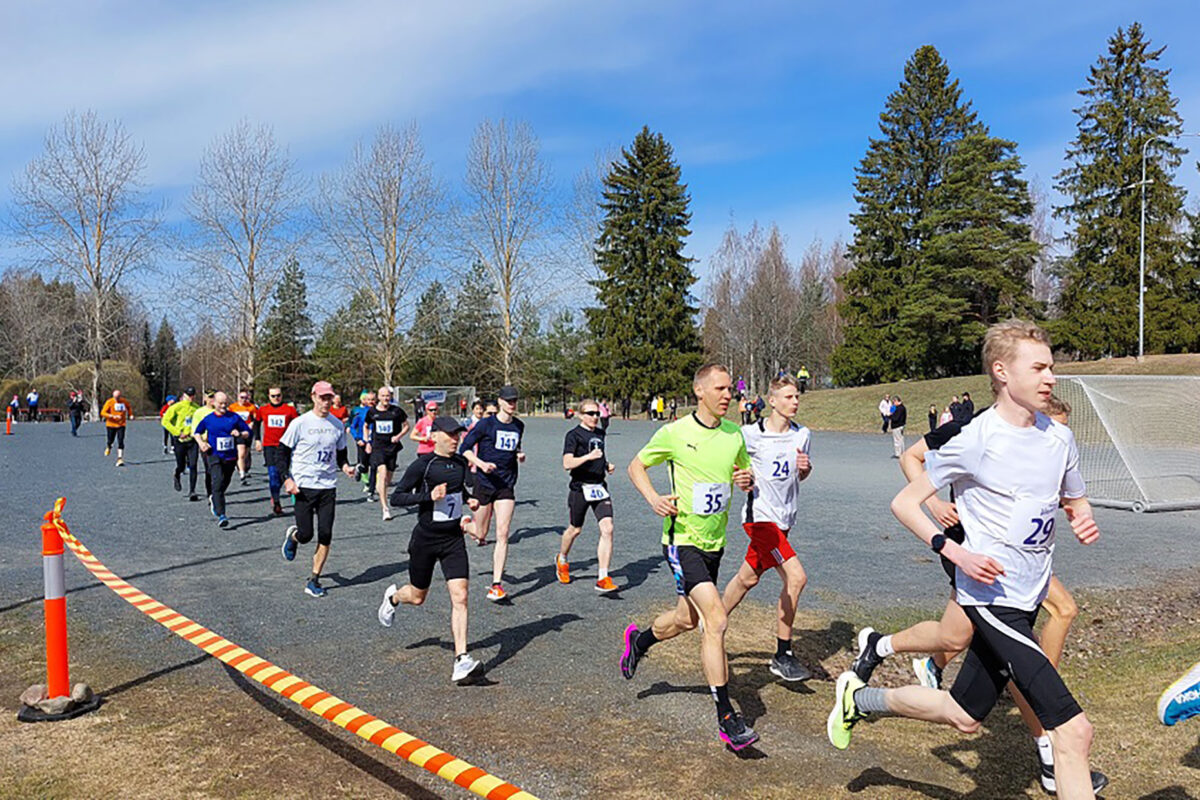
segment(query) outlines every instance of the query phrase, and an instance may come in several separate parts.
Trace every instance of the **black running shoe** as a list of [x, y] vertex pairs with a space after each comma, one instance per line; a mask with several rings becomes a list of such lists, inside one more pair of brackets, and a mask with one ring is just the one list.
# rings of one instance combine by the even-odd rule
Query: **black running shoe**
[[786, 681], [804, 681], [812, 678], [812, 672], [797, 660], [791, 651], [787, 651], [784, 655], [772, 657], [769, 667], [771, 673]]
[[883, 636], [871, 628], [867, 627], [859, 631], [858, 640], [859, 652], [850, 669], [865, 683], [869, 683], [874, 670], [885, 660], [877, 653], [876, 644]]
[[758, 734], [751, 728], [745, 724], [740, 715], [736, 711], [723, 714], [718, 721], [718, 734], [720, 739], [732, 749], [738, 751], [753, 744], [759, 740]]
[[632, 679], [635, 674], [639, 660], [644, 654], [637, 649], [636, 640], [640, 632], [635, 624], [629, 624], [624, 633], [624, 651], [619, 663], [622, 675], [627, 679]]
[[[1053, 796], [1057, 796], [1057, 788], [1053, 765], [1040, 762], [1041, 769], [1040, 778], [1041, 787], [1045, 793]], [[1093, 770], [1091, 773], [1093, 792], [1097, 794], [1108, 786], [1109, 780], [1106, 775], [1098, 771]]]
[[174, 473], [174, 491], [178, 492], [182, 491], [181, 479], [181, 475], [178, 473]]

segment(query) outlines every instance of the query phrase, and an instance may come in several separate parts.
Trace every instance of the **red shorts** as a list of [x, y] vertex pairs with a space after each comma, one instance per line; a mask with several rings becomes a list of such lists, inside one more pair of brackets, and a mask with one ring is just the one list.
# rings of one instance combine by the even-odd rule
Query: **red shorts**
[[757, 574], [774, 567], [782, 565], [785, 561], [796, 556], [795, 552], [787, 539], [787, 532], [781, 530], [774, 522], [744, 523], [743, 527], [750, 538], [750, 545], [744, 560]]

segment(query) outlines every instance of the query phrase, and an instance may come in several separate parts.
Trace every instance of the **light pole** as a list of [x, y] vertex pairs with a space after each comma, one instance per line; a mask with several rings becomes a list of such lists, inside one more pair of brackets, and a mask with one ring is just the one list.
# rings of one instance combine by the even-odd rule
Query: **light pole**
[[1148, 145], [1155, 141], [1163, 141], [1186, 137], [1200, 136], [1200, 133], [1182, 133], [1170, 136], [1157, 136], [1146, 139], [1141, 147], [1141, 194], [1140, 217], [1139, 256], [1139, 286], [1138, 325], [1139, 339], [1137, 361], [1144, 361], [1145, 271], [1145, 251], [1146, 183], [1146, 153]]

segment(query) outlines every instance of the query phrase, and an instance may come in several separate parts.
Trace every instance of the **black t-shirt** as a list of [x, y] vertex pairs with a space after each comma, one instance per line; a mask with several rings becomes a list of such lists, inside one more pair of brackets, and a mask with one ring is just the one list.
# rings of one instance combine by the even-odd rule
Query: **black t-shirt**
[[[594, 449], [598, 449], [604, 452], [605, 444], [605, 432], [599, 428], [589, 431], [581, 424], [567, 432], [564, 439], [563, 454], [579, 457], [586, 455]], [[579, 490], [583, 484], [603, 484], [607, 474], [607, 456], [586, 462], [570, 471], [570, 489]]]
[[[432, 452], [419, 455], [406, 469], [391, 498], [394, 505], [418, 505], [418, 527], [429, 533], [462, 536], [460, 521], [466, 500], [472, 496], [473, 482], [469, 464], [463, 456], [457, 453], [447, 458]], [[446, 497], [439, 501], [434, 501], [431, 497], [432, 490], [442, 483], [446, 483]]]
[[398, 442], [394, 443], [390, 440], [399, 433], [407, 420], [407, 413], [398, 406], [392, 405], [381, 412], [376, 406], [372, 406], [365, 415], [365, 426], [369, 426], [372, 430], [371, 443], [373, 449], [382, 448], [388, 451], [402, 449], [402, 443]]

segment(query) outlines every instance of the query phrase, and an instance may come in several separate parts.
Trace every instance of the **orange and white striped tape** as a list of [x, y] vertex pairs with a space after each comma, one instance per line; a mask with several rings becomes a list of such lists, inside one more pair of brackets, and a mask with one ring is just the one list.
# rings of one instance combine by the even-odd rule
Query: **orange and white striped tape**
[[90, 572], [119, 596], [170, 631], [271, 690], [360, 737], [488, 800], [538, 800], [535, 796], [375, 717], [235, 644], [148, 596], [107, 569], [67, 528], [61, 517], [62, 499], [57, 504], [52, 519], [63, 541]]

